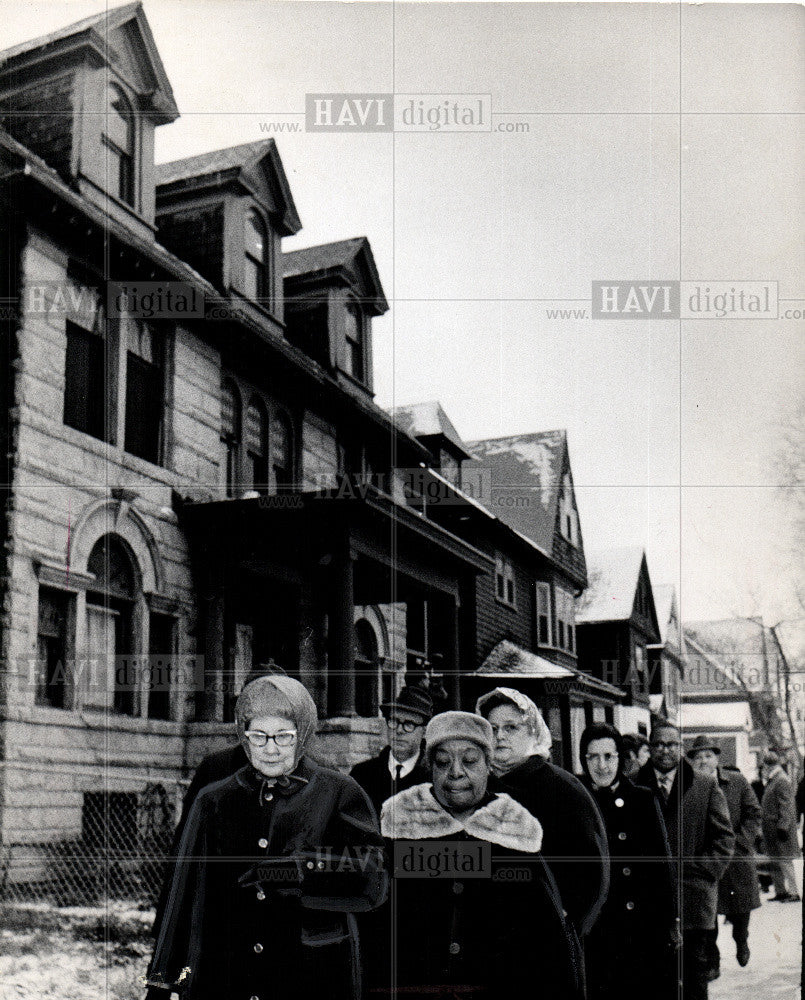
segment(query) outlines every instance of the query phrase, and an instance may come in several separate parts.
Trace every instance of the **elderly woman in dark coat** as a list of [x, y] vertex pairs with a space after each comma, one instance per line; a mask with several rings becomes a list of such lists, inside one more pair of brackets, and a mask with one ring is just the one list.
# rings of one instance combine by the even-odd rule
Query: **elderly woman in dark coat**
[[172, 988], [188, 1000], [312, 1000], [322, 995], [322, 981], [328, 997], [359, 998], [361, 989], [354, 913], [373, 909], [383, 901], [387, 885], [382, 865], [382, 845], [375, 814], [363, 790], [350, 778], [316, 764], [303, 754], [316, 728], [316, 707], [301, 683], [284, 676], [267, 676], [246, 685], [235, 706], [238, 733], [251, 763], [230, 777], [206, 787], [195, 800], [186, 821], [147, 980], [150, 1000], [168, 1000]]
[[450, 711], [433, 717], [425, 732], [426, 758], [432, 780], [399, 793], [383, 803], [380, 829], [393, 843], [394, 871], [391, 895], [395, 952], [390, 951], [391, 934], [380, 932], [376, 944], [387, 972], [385, 983], [374, 983], [380, 993], [422, 993], [434, 998], [470, 995], [478, 1000], [509, 1000], [529, 996], [573, 1000], [580, 996], [578, 957], [574, 950], [576, 936], [569, 934], [556, 885], [540, 854], [542, 825], [507, 794], [487, 790], [493, 741], [490, 723], [474, 714]]
[[625, 750], [621, 734], [611, 725], [601, 723], [588, 726], [580, 740], [580, 757], [584, 774], [582, 780], [594, 797], [606, 824], [611, 862], [609, 895], [598, 921], [585, 941], [588, 1000], [638, 1000], [649, 996], [667, 998], [675, 996], [675, 947], [679, 938], [675, 917], [675, 891], [673, 873], [665, 827], [658, 804], [650, 790], [636, 786], [623, 773]]
[[543, 830], [542, 853], [557, 882], [565, 909], [581, 939], [587, 934], [597, 919], [607, 895], [609, 872], [606, 832], [600, 815], [589, 793], [575, 776], [550, 762], [551, 733], [533, 701], [516, 689], [500, 687], [478, 698], [475, 712], [490, 721], [495, 739], [492, 762], [494, 789], [505, 792], [522, 805], [539, 820]]

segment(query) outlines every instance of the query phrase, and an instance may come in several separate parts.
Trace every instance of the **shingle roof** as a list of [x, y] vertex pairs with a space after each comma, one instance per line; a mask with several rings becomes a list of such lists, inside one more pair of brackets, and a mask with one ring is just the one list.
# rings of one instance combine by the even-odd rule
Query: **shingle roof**
[[22, 54], [52, 45], [57, 42], [96, 27], [103, 26], [103, 30], [107, 30], [116, 26], [141, 10], [143, 5], [139, 2], [125, 4], [119, 7], [108, 8], [95, 15], [90, 16], [49, 33], [26, 41], [10, 48], [0, 51], [0, 64]]
[[508, 640], [501, 640], [474, 673], [481, 675], [527, 675], [535, 678], [544, 677], [548, 678], [571, 677], [577, 676], [575, 672], [520, 647]]
[[392, 416], [396, 423], [410, 435], [416, 437], [424, 437], [441, 434], [466, 456], [470, 457], [466, 447], [457, 430], [438, 401], [433, 400], [424, 402], [394, 407], [390, 411]]
[[368, 241], [365, 237], [358, 237], [291, 251], [283, 254], [283, 273], [285, 277], [292, 277], [346, 266], [352, 263], [357, 254]]
[[588, 623], [627, 620], [631, 618], [644, 553], [641, 547], [623, 547], [587, 553], [588, 587], [576, 604], [576, 623]]
[[545, 432], [466, 442], [466, 446], [481, 468], [488, 471], [490, 496], [482, 502], [498, 517], [514, 529], [532, 539], [547, 553], [552, 553], [557, 517], [557, 507], [567, 447], [565, 430], [554, 430]]
[[204, 176], [237, 168], [248, 167], [263, 157], [271, 148], [274, 140], [266, 139], [207, 152], [193, 156], [156, 165], [156, 179], [158, 184], [168, 184], [180, 180]]

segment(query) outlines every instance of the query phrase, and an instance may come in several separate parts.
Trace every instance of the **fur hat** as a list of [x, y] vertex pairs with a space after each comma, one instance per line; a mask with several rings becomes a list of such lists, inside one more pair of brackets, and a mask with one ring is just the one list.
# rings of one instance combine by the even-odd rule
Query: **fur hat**
[[492, 727], [486, 719], [472, 713], [460, 711], [446, 711], [433, 717], [426, 727], [425, 734], [425, 750], [428, 761], [437, 745], [449, 739], [464, 739], [474, 742], [483, 748], [490, 758], [494, 747]]

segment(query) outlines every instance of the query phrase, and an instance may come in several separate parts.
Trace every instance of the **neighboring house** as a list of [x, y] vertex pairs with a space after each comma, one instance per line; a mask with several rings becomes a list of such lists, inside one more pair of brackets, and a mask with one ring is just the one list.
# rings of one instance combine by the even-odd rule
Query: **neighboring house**
[[675, 587], [669, 584], [660, 584], [652, 587], [660, 634], [660, 643], [648, 645], [650, 707], [653, 714], [671, 720], [678, 720], [680, 700], [680, 690], [684, 669], [684, 648]]
[[[430, 452], [393, 422], [372, 400], [371, 320], [388, 308], [367, 239], [360, 238], [282, 255], [281, 240], [301, 227], [276, 145], [263, 140], [154, 167], [153, 131], [179, 114], [141, 6], [132, 3], [0, 54], [0, 200], [2, 207], [0, 298], [20, 302], [16, 320], [2, 319], [1, 402], [8, 417], [0, 425], [6, 487], [2, 512], [0, 655], [6, 667], [0, 694], [0, 845], [83, 838], [92, 810], [114, 841], [124, 823], [140, 825], [143, 797], [173, 796], [201, 756], [231, 739], [232, 708], [242, 680], [254, 665], [272, 662], [308, 684], [321, 714], [320, 751], [345, 767], [379, 742], [379, 702], [402, 683], [408, 630], [426, 612], [432, 651], [455, 678], [461, 649], [474, 647], [474, 577], [492, 570], [492, 559], [407, 505], [404, 485], [390, 463], [414, 469], [432, 461]], [[171, 290], [184, 297], [152, 316], [132, 289]]]
[[[717, 669], [728, 673], [747, 695], [752, 719], [750, 750], [758, 758], [768, 746], [793, 749], [797, 741], [792, 734], [795, 728], [789, 721], [788, 710], [793, 709], [791, 694], [796, 685], [796, 677], [790, 676], [790, 669], [775, 629], [765, 626], [760, 618], [733, 618], [714, 621], [684, 622], [685, 643], [689, 650], [694, 642], [697, 649], [705, 651]], [[683, 714], [687, 700], [688, 674], [691, 667], [686, 664], [686, 683], [683, 687]], [[717, 712], [712, 721], [718, 722]]]
[[475, 643], [462, 656], [461, 701], [470, 710], [479, 695], [497, 685], [515, 686], [534, 699], [543, 712], [554, 737], [553, 760], [578, 770], [577, 747], [584, 725], [594, 720], [613, 720], [613, 706], [621, 700], [621, 690], [601, 679], [592, 678], [577, 669], [574, 597], [586, 584], [584, 552], [573, 488], [566, 434], [559, 431], [464, 443], [437, 403], [395, 409], [394, 417], [423, 443], [458, 456], [469, 451], [476, 460], [459, 464], [460, 490], [444, 474], [444, 457], [440, 458], [441, 473], [427, 470], [421, 494], [428, 516], [484, 553], [494, 564], [494, 573], [478, 575], [466, 603], [474, 608]]
[[683, 728], [685, 747], [689, 747], [697, 735], [702, 734], [716, 738], [721, 748], [721, 762], [739, 768], [749, 780], [754, 780], [757, 763], [752, 754], [758, 754], [750, 695], [735, 666], [716, 652], [705, 648], [685, 625], [686, 660], [681, 692], [680, 721]]
[[650, 684], [648, 648], [660, 643], [660, 631], [645, 554], [642, 549], [635, 547], [606, 550], [588, 555], [589, 587], [577, 601], [576, 609], [579, 667], [586, 672], [623, 688], [627, 696], [626, 703], [615, 710], [615, 725], [623, 732], [648, 733], [650, 725]]

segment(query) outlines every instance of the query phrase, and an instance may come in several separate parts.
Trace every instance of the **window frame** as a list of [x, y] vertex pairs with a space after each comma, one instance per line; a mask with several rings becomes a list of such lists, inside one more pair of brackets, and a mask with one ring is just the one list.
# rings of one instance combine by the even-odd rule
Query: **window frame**
[[[366, 318], [363, 310], [358, 302], [350, 296], [344, 302], [342, 324], [343, 330], [344, 370], [348, 376], [362, 385], [366, 385], [367, 381]], [[354, 337], [350, 336], [350, 330], [347, 320], [348, 315], [355, 316], [357, 332]], [[354, 372], [355, 355], [359, 354], [360, 374]]]
[[516, 576], [512, 560], [502, 552], [496, 550], [495, 557], [495, 581], [494, 592], [496, 601], [513, 610], [517, 610], [517, 597]]
[[[554, 644], [553, 609], [554, 604], [551, 583], [547, 581], [536, 581], [535, 590], [535, 601], [537, 632], [537, 645], [541, 648], [556, 648]], [[548, 637], [543, 641], [542, 619], [546, 624], [545, 632]]]
[[[224, 475], [223, 479], [226, 498], [235, 498], [241, 485], [240, 458], [242, 438], [242, 426], [243, 422], [242, 403], [243, 398], [236, 380], [229, 375], [225, 375], [221, 382], [221, 415], [219, 435], [225, 449], [223, 468]], [[224, 423], [224, 394], [227, 387], [231, 388], [233, 400], [233, 412], [234, 418], [232, 428], [226, 427]]]
[[[271, 227], [265, 216], [252, 202], [246, 205], [243, 217], [242, 237], [243, 241], [242, 276], [243, 293], [246, 298], [270, 312], [273, 307], [274, 297], [272, 293], [274, 268], [273, 263], [273, 243]], [[250, 252], [250, 242], [247, 236], [250, 225], [259, 235], [262, 242], [262, 260]], [[250, 273], [254, 278], [254, 289], [251, 288]], [[257, 225], [252, 224], [252, 220], [256, 220]]]
[[[244, 420], [243, 447], [249, 462], [249, 488], [262, 494], [267, 494], [269, 490], [269, 484], [271, 453], [271, 439], [268, 407], [260, 395], [253, 392], [245, 409]], [[252, 409], [258, 412], [261, 423], [260, 431], [262, 455], [251, 448], [249, 425], [249, 414]], [[261, 473], [260, 479], [257, 473]]]
[[[137, 158], [138, 139], [137, 118], [132, 100], [119, 83], [110, 80], [106, 82], [104, 95], [105, 101], [101, 136], [102, 146], [106, 152], [105, 161], [105, 174], [108, 192], [117, 200], [137, 211], [137, 193], [138, 181]], [[122, 101], [128, 110], [130, 122], [128, 126], [130, 134], [127, 138], [128, 149], [122, 147], [117, 140], [109, 135], [110, 107], [114, 107], [111, 92], [115, 92], [118, 101]], [[114, 189], [111, 190], [109, 182], [111, 178], [109, 155], [110, 150], [117, 168]], [[119, 116], [125, 123], [126, 115], [120, 112]]]

